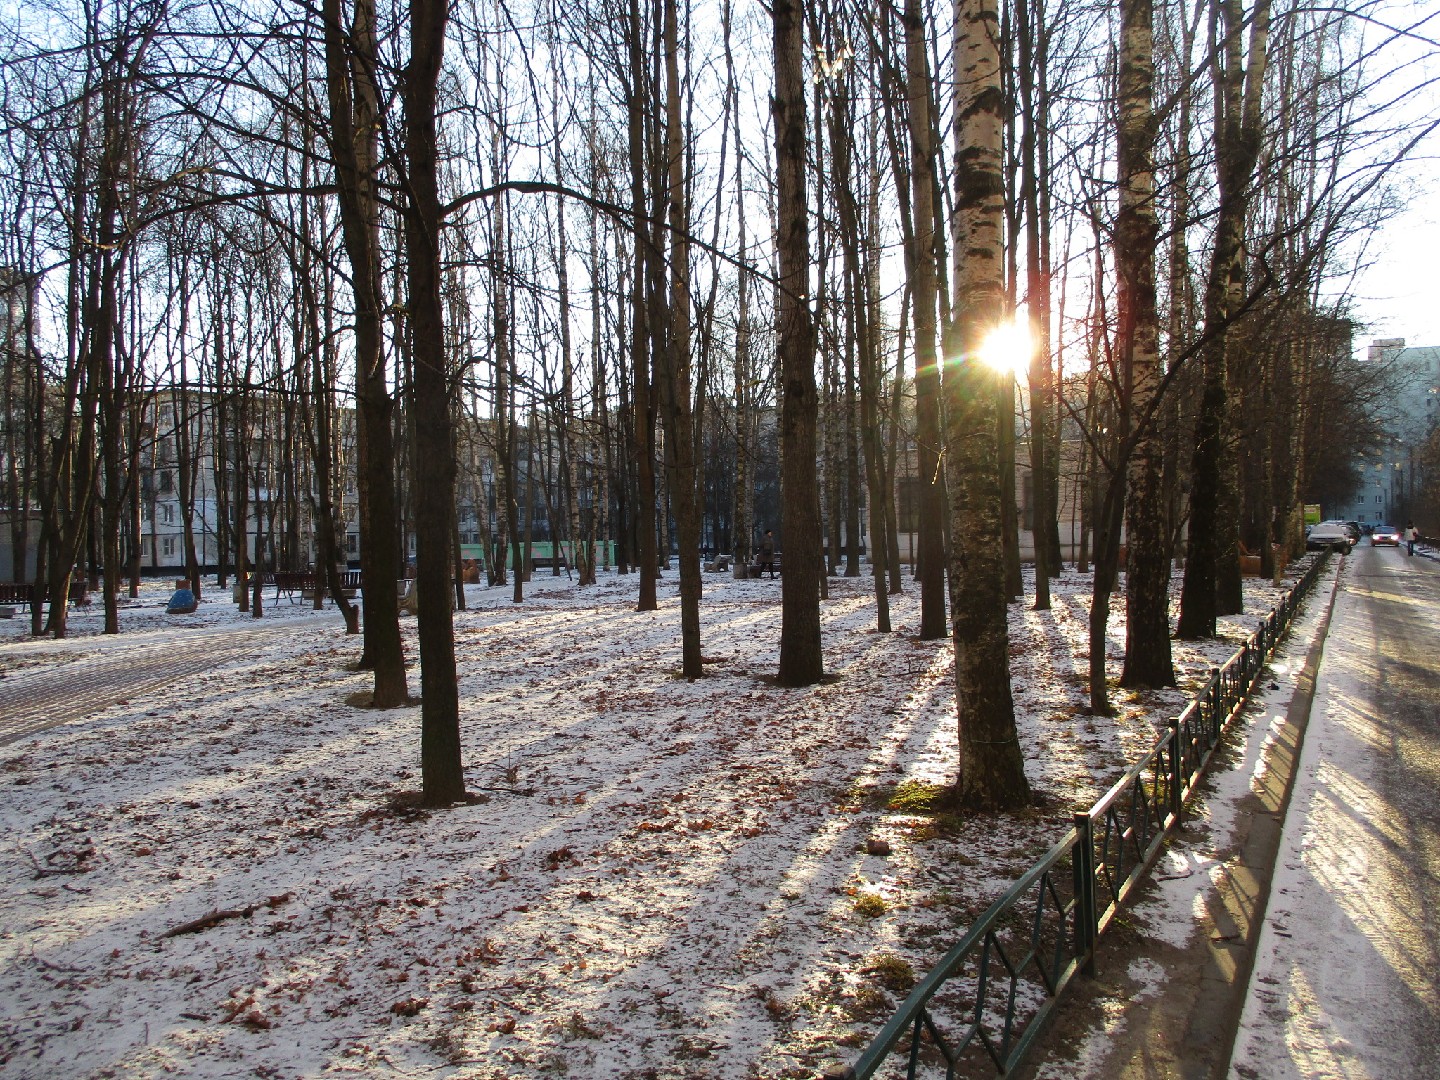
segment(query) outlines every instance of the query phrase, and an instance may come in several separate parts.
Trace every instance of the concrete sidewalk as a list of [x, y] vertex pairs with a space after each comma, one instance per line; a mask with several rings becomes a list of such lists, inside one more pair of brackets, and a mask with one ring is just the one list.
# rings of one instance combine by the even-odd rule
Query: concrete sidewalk
[[1440, 675], [1440, 570], [1434, 563], [1379, 549], [1355, 553], [1332, 617], [1331, 644], [1320, 667], [1311, 719], [1274, 876], [1273, 892], [1255, 953], [1255, 968], [1232, 1057], [1231, 1080], [1383, 1080], [1440, 1076], [1440, 943]]

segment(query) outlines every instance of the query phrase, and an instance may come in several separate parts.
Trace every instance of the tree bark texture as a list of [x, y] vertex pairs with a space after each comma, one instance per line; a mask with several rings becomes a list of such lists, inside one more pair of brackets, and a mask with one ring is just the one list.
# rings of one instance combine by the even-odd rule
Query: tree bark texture
[[464, 797], [448, 547], [455, 479], [451, 417], [440, 288], [438, 161], [436, 134], [436, 86], [443, 53], [447, 11], [446, 0], [411, 0], [411, 54], [405, 82], [405, 157], [408, 168], [409, 199], [405, 215], [405, 237], [410, 286], [410, 310], [414, 359], [412, 409], [415, 419], [415, 524], [419, 646], [422, 679], [421, 734], [422, 800], [426, 806], [446, 805]]
[[634, 266], [632, 282], [632, 429], [636, 480], [636, 499], [631, 510], [636, 539], [635, 556], [640, 575], [637, 611], [657, 610], [658, 560], [653, 437], [654, 427], [651, 364], [651, 329], [646, 293], [653, 274], [651, 263], [661, 258], [654, 248], [655, 241], [646, 191], [649, 158], [646, 117], [649, 106], [645, 89], [649, 78], [644, 43], [643, 25], [637, 0], [631, 0], [627, 25], [630, 66], [627, 106], [628, 116], [628, 145], [631, 169], [631, 207], [634, 223]]
[[996, 414], [997, 376], [978, 359], [983, 341], [1004, 316], [1002, 126], [1004, 103], [1000, 80], [999, 23], [996, 0], [958, 0], [956, 7], [956, 178], [953, 252], [958, 356], [948, 364], [944, 382], [946, 403], [945, 446], [952, 521], [949, 578], [952, 602], [960, 760], [957, 794], [963, 806], [992, 810], [1024, 805], [1030, 795], [1016, 729], [1008, 663], [1008, 632], [1003, 557], [996, 540], [1002, 521]]
[[819, 611], [819, 580], [822, 572], [820, 527], [817, 513], [819, 495], [815, 464], [818, 402], [814, 371], [815, 334], [809, 294], [809, 233], [806, 188], [806, 85], [803, 62], [804, 39], [802, 11], [799, 0], [775, 0], [771, 8], [775, 81], [772, 109], [775, 120], [778, 272], [777, 318], [781, 373], [781, 470], [784, 561], [780, 661], [777, 679], [782, 686], [799, 687], [816, 683], [824, 676]]
[[934, 188], [936, 151], [930, 107], [929, 43], [920, 0], [906, 0], [904, 14], [908, 119], [911, 153], [910, 187], [913, 210], [912, 256], [909, 262], [912, 277], [918, 474], [918, 569], [921, 590], [920, 639], [935, 640], [946, 636], [945, 557], [943, 531], [944, 489], [941, 483], [940, 370], [938, 365], [937, 298]]
[[1161, 487], [1164, 444], [1156, 423], [1161, 383], [1155, 256], [1159, 228], [1155, 204], [1154, 147], [1156, 124], [1152, 102], [1154, 76], [1152, 0], [1122, 0], [1117, 143], [1119, 204], [1115, 243], [1118, 315], [1117, 346], [1123, 392], [1130, 398], [1128, 411], [1135, 426], [1128, 468], [1126, 515], [1128, 547], [1126, 573], [1126, 651], [1121, 683], [1128, 687], [1157, 687], [1175, 684], [1170, 645], [1169, 610], [1169, 549]]
[[386, 381], [382, 350], [380, 241], [377, 177], [379, 105], [373, 78], [375, 59], [375, 21], [373, 0], [357, 0], [350, 34], [344, 32], [342, 0], [324, 0], [326, 79], [331, 116], [330, 147], [335, 170], [342, 236], [351, 267], [354, 314], [358, 504], [365, 664], [374, 671], [373, 705], [378, 708], [396, 707], [408, 702], [408, 687], [398, 621], [399, 607], [394, 583], [401, 575], [401, 553], [394, 526], [396, 514], [395, 454], [393, 436], [394, 401]]
[[[1214, 0], [1218, 40], [1212, 43], [1211, 66], [1215, 95], [1217, 179], [1219, 205], [1211, 261], [1204, 294], [1205, 344], [1203, 351], [1203, 383], [1193, 456], [1188, 542], [1178, 635], [1188, 639], [1214, 637], [1220, 608], [1221, 559], [1237, 558], [1238, 514], [1225, 513], [1222, 503], [1227, 472], [1227, 445], [1229, 437], [1229, 354], [1232, 326], [1247, 289], [1244, 243], [1254, 173], [1261, 142], [1260, 107], [1268, 44], [1270, 0], [1257, 0], [1249, 25], [1248, 57], [1241, 56], [1245, 22], [1240, 0]], [[1228, 587], [1224, 607], [1234, 608], [1233, 577], [1223, 574]]]
[[678, 567], [681, 610], [682, 675], [693, 680], [702, 676], [700, 605], [702, 590], [700, 558], [700, 508], [696, 484], [696, 448], [691, 392], [690, 260], [688, 194], [682, 101], [680, 87], [677, 0], [664, 0], [664, 24], [666, 104], [666, 156], [668, 163], [668, 202], [670, 233], [670, 291], [668, 339], [662, 351], [663, 365], [661, 392], [663, 414], [667, 421], [666, 451], [679, 550]]
[[1029, 366], [1030, 418], [1031, 531], [1034, 556], [1035, 610], [1048, 610], [1051, 606], [1049, 580], [1055, 570], [1050, 557], [1050, 536], [1056, 525], [1055, 502], [1050, 498], [1051, 455], [1049, 413], [1051, 398], [1049, 259], [1043, 256], [1048, 244], [1048, 189], [1042, 172], [1048, 165], [1048, 155], [1040, 151], [1048, 136], [1043, 89], [1036, 99], [1037, 63], [1044, 63], [1044, 53], [1036, 48], [1036, 29], [1030, 17], [1031, 0], [1024, 0], [1016, 6], [1016, 29], [1020, 52], [1018, 82], [1026, 133], [1021, 146], [1021, 190], [1026, 226], [1026, 291], [1032, 353]]

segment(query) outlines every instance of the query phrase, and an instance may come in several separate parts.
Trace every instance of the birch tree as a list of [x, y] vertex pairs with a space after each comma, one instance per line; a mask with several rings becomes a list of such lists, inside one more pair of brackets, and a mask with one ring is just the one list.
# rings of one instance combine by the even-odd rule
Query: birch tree
[[1030, 796], [1015, 720], [1008, 660], [1008, 634], [1003, 555], [998, 544], [1002, 512], [996, 412], [999, 375], [979, 360], [986, 338], [1002, 322], [1005, 304], [1003, 245], [1004, 192], [1002, 146], [1004, 100], [1000, 79], [999, 16], [996, 0], [957, 0], [955, 54], [955, 213], [952, 221], [957, 359], [947, 365], [944, 382], [946, 465], [951, 504], [951, 547], [948, 569], [952, 603], [959, 741], [958, 801], [968, 807], [994, 810], [1024, 805]]
[[1122, 0], [1118, 92], [1117, 152], [1119, 207], [1115, 235], [1118, 305], [1117, 352], [1126, 407], [1137, 428], [1128, 462], [1126, 517], [1128, 543], [1126, 653], [1122, 686], [1173, 686], [1175, 682], [1170, 649], [1169, 604], [1170, 555], [1161, 488], [1164, 442], [1153, 421], [1162, 387], [1156, 290], [1155, 252], [1159, 229], [1155, 202], [1154, 149], [1156, 123], [1152, 100], [1154, 77], [1152, 0]]

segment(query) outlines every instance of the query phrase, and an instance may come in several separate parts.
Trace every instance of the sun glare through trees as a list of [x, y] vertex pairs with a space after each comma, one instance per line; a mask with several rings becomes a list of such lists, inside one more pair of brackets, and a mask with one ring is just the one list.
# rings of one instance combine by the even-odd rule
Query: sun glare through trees
[[[642, 1005], [680, 1061], [748, 1056], [761, 1075], [810, 1075], [783, 1058], [809, 1001], [833, 992], [863, 1027], [852, 975], [754, 974], [773, 915], [825, 882], [806, 935], [846, 934], [857, 891], [878, 920], [904, 890], [847, 880], [846, 858], [872, 848], [845, 823], [925, 787], [924, 842], [948, 836], [948, 814], [1042, 815], [1073, 777], [1119, 769], [1128, 736], [1222, 652], [1236, 616], [1306, 555], [1306, 523], [1367, 498], [1397, 523], [1440, 531], [1440, 441], [1421, 421], [1440, 397], [1440, 361], [1391, 339], [1369, 350], [1356, 277], [1435, 152], [1434, 12], [1419, 2], [1255, 0], [897, 0], [891, 3], [705, 0], [9, 0], [0, 7], [0, 670], [5, 679], [0, 724], [27, 779], [47, 711], [97, 726], [65, 773], [69, 801], [17, 786], [13, 809], [38, 846], [13, 877], [40, 890], [116, 860], [116, 891], [144, 889], [179, 931], [127, 913], [95, 958], [218, 931], [288, 936], [289, 911], [347, 911], [326, 947], [419, 920], [456, 945], [456, 985], [409, 956], [357, 975], [354, 993], [396, 1033], [427, 1027], [400, 1055], [417, 1078], [479, 1049], [514, 1054], [485, 1076], [620, 1075], [611, 1053], [632, 1000], [585, 976], [585, 947], [541, 918], [508, 955], [504, 927], [549, 907], [506, 883], [565, 882], [562, 908], [595, 912], [581, 937], [617, 946], [604, 971], [625, 988], [636, 905], [606, 906], [626, 876], [626, 846], [654, 848], [636, 903], [671, 871], [746, 943], [725, 959], [726, 1006], [756, 1021], [727, 1044], [702, 999]], [[300, 1022], [300, 1009], [267, 996], [260, 961], [180, 1030], [123, 1020], [132, 1048], [55, 1075], [118, 1073], [223, 1045]], [[261, 895], [239, 874], [168, 863], [152, 877], [130, 863], [146, 836], [103, 850], [78, 835], [163, 791], [210, 836], [204, 862], [279, 859]], [[532, 974], [501, 956], [552, 959], [594, 1013], [514, 1010], [462, 1004], [491, 966], [524, 998]], [[350, 1000], [337, 967], [314, 1073], [356, 1051], [375, 1072], [389, 1042], [337, 1032]], [[111, 1005], [66, 1014], [63, 1032], [20, 975], [46, 1057]], [[382, 878], [413, 851], [426, 867], [383, 884], [329, 881], [334, 866], [364, 863]], [[76, 958], [40, 934], [23, 951], [57, 987]], [[213, 958], [149, 965], [214, 985], [244, 944]], [[74, 654], [111, 689], [65, 694], [57, 658]], [[416, 884], [437, 871], [431, 837], [465, 866], [447, 897]], [[1104, 734], [1102, 759], [1054, 772], [1087, 723]], [[223, 701], [207, 698], [205, 642], [224, 642]], [[99, 891], [43, 925], [76, 927], [105, 908]], [[150, 761], [165, 760], [137, 789], [105, 773]], [[645, 939], [682, 939], [678, 902]], [[459, 894], [486, 893], [495, 908], [460, 918]], [[379, 866], [362, 852], [372, 831], [396, 842]], [[755, 874], [744, 901], [728, 907], [729, 876]], [[264, 812], [249, 813], [246, 785], [264, 782]], [[586, 843], [562, 836], [569, 816], [585, 817]], [[343, 832], [341, 861], [309, 860]], [[694, 1074], [645, 1061], [632, 1075]]]

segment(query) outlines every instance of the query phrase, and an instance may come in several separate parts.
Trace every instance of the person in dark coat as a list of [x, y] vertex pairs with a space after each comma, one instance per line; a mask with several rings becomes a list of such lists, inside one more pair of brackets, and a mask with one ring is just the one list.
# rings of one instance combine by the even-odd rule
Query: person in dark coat
[[762, 576], [768, 568], [772, 580], [776, 576], [775, 569], [775, 548], [772, 530], [767, 530], [760, 545], [758, 557], [758, 570]]

